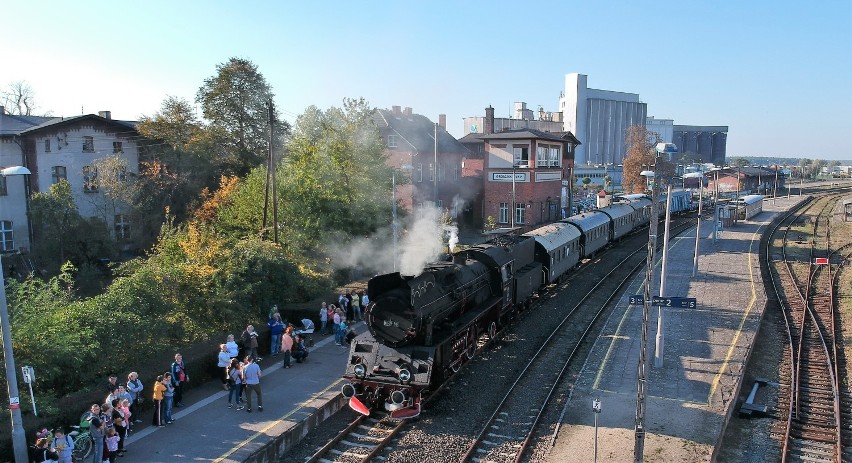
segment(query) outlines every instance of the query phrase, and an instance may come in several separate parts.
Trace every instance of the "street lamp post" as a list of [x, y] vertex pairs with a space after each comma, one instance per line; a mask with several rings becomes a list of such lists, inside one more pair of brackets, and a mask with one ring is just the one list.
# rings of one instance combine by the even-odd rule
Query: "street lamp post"
[[693, 277], [697, 276], [698, 268], [699, 247], [700, 233], [700, 228], [702, 216], [703, 202], [703, 189], [704, 177], [703, 172], [699, 172], [699, 200], [698, 213], [696, 227], [696, 234], [694, 256]]
[[[661, 269], [660, 296], [665, 297], [666, 293], [667, 266], [668, 256], [668, 247], [671, 216], [672, 182], [670, 181], [667, 188], [666, 213], [665, 215], [663, 249]], [[658, 313], [655, 356], [655, 367], [660, 368], [663, 366], [664, 353], [664, 331], [663, 306], [658, 306]], [[670, 159], [672, 155], [678, 152], [677, 146], [671, 143], [657, 143], [655, 149], [660, 156], [667, 155]]]
[[[664, 224], [664, 234], [661, 264], [660, 296], [665, 298], [667, 289], [666, 287], [668, 254], [668, 245], [670, 234], [672, 187], [670, 182], [667, 187], [666, 210]], [[658, 308], [657, 330], [655, 340], [655, 358], [654, 367], [659, 368], [663, 367], [664, 351], [664, 330], [663, 307], [661, 304]]]
[[719, 222], [720, 218], [719, 209], [719, 169], [715, 169], [714, 190], [714, 206], [713, 229], [713, 242], [715, 246], [718, 234]]
[[[11, 435], [12, 439], [15, 461], [21, 463], [29, 461], [25, 434], [23, 429], [17, 380], [17, 374], [14, 359], [9, 316], [5, 291], [5, 279], [2, 273], [2, 262], [0, 258], [0, 323], [2, 327], [3, 347], [9, 402], [10, 415], [12, 427]], [[22, 175], [28, 175], [32, 174], [27, 168], [19, 166], [4, 168], [2, 172], [3, 177]]]
[[511, 228], [514, 229], [515, 225], [516, 203], [516, 174], [517, 164], [513, 162], [512, 169], [512, 202], [510, 214], [511, 214]]
[[593, 401], [594, 423], [594, 462], [597, 463], [598, 449], [598, 415], [602, 412], [601, 402], [599, 398], [595, 398]]

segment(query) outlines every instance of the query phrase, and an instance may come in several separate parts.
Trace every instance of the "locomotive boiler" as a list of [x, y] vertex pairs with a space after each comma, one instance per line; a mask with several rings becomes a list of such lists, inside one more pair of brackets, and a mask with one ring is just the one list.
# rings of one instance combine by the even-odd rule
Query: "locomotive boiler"
[[373, 302], [367, 311], [365, 319], [370, 332], [376, 340], [390, 347], [400, 347], [411, 344], [431, 346], [444, 331], [452, 330], [454, 323], [469, 310], [482, 304], [491, 294], [488, 268], [480, 262], [457, 257], [454, 262], [437, 262], [428, 265], [421, 274], [415, 277], [406, 277], [396, 273], [378, 276], [369, 281], [368, 292]]

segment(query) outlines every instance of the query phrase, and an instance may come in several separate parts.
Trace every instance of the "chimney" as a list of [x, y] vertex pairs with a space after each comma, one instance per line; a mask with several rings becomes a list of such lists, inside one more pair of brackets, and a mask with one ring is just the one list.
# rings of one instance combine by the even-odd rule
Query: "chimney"
[[445, 130], [446, 130], [446, 114], [439, 114], [439, 119], [438, 123], [441, 128]]
[[5, 107], [1, 105], [0, 106], [0, 115], [4, 115], [5, 113]]
[[485, 108], [485, 117], [483, 134], [494, 134], [494, 108], [489, 105], [489, 107]]
[[111, 119], [111, 111], [99, 111], [98, 115], [101, 117], [102, 117], [109, 120]]
[[404, 116], [409, 117], [411, 117], [412, 113], [412, 108], [410, 107], [405, 107], [404, 110]]
[[392, 106], [392, 111], [393, 115], [398, 116], [402, 115], [401, 114], [401, 107], [399, 106]]

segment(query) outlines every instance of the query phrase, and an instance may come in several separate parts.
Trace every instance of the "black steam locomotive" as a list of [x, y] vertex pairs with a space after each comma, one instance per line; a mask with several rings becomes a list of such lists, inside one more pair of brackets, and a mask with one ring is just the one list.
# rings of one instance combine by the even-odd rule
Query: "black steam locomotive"
[[478, 338], [484, 335], [491, 337], [520, 311], [528, 307], [539, 290], [565, 276], [583, 258], [592, 256], [606, 245], [649, 222], [651, 201], [645, 196], [635, 196], [590, 213], [573, 216], [522, 235], [506, 235], [455, 253], [451, 260], [429, 264], [419, 276], [409, 277], [394, 273], [377, 276], [369, 281], [368, 294], [371, 302], [365, 311], [365, 322], [370, 330], [352, 340], [342, 393], [355, 411], [366, 415], [380, 406], [397, 418], [411, 418], [419, 415], [421, 399], [445, 381], [476, 354]]

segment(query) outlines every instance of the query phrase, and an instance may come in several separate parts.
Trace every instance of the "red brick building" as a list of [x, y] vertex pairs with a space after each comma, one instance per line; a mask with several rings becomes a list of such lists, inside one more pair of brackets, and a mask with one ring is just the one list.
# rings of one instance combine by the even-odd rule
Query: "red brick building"
[[432, 204], [449, 211], [457, 218], [462, 215], [464, 209], [469, 208], [478, 191], [469, 191], [461, 181], [462, 175], [462, 160], [469, 155], [468, 149], [446, 131], [446, 116], [441, 114], [437, 124], [422, 115], [414, 114], [410, 107], [393, 106], [391, 110], [381, 109], [377, 110], [374, 119], [384, 140], [389, 163], [409, 177], [411, 183], [397, 187], [397, 196], [402, 207], [412, 210]]
[[552, 222], [561, 219], [563, 208], [570, 208], [570, 177], [573, 167], [574, 151], [579, 142], [570, 132], [560, 133], [543, 132], [532, 129], [516, 129], [480, 136], [484, 143], [483, 192], [482, 208], [483, 218], [493, 217], [499, 226], [512, 226], [524, 229], [530, 229], [539, 224]]
[[[776, 169], [760, 167], [735, 167], [722, 169], [705, 173], [707, 180], [707, 187], [709, 191], [716, 191], [716, 182], [718, 177], [718, 190], [721, 197], [733, 196], [738, 190], [741, 195], [746, 194], [770, 194], [775, 187], [776, 177]], [[785, 188], [785, 175], [779, 171], [777, 177], [777, 186], [779, 190]]]

